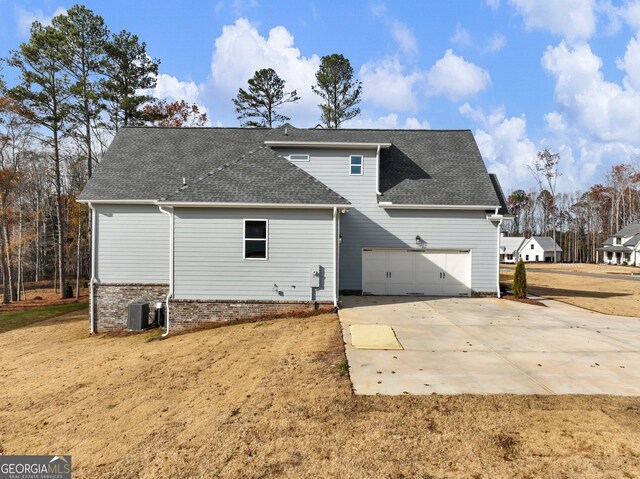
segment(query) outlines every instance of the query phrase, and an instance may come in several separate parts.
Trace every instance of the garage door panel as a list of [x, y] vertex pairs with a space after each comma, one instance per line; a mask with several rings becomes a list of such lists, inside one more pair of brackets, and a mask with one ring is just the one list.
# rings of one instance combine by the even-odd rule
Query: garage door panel
[[363, 253], [363, 292], [376, 295], [383, 295], [387, 294], [386, 289], [387, 274], [386, 263], [386, 250], [365, 250]]
[[423, 253], [416, 255], [415, 272], [416, 287], [422, 294], [438, 296], [442, 294], [442, 289], [441, 284], [444, 267], [445, 258], [443, 254], [433, 253]]
[[390, 295], [402, 295], [414, 292], [413, 287], [415, 280], [413, 263], [414, 259], [411, 252], [403, 251], [389, 251], [387, 257], [387, 268], [389, 272], [389, 277], [387, 290]]

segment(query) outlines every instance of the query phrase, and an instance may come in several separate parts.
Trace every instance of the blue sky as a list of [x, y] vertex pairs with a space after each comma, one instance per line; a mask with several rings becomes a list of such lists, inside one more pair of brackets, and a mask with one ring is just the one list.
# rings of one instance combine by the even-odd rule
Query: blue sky
[[[490, 171], [497, 172], [506, 191], [535, 184], [527, 167], [535, 158], [536, 152], [546, 147], [561, 154], [560, 190], [571, 191], [604, 181], [611, 164], [640, 162], [640, 0], [590, 0], [342, 1], [311, 2], [247, 0], [138, 2], [113, 0], [84, 2], [103, 17], [111, 30], [127, 29], [147, 41], [149, 54], [162, 60], [155, 96], [193, 101], [206, 108], [212, 125], [237, 126], [231, 99], [256, 69], [272, 66], [303, 99], [285, 110], [294, 126], [315, 126], [319, 121], [318, 99], [310, 89], [321, 56], [337, 52], [349, 58], [364, 87], [363, 113], [348, 126], [360, 128], [399, 128], [472, 129]], [[27, 38], [29, 24], [34, 18], [45, 22], [74, 3], [61, 0], [15, 2], [0, 0], [0, 56], [5, 56]], [[7, 69], [5, 75], [10, 84], [14, 74]]]

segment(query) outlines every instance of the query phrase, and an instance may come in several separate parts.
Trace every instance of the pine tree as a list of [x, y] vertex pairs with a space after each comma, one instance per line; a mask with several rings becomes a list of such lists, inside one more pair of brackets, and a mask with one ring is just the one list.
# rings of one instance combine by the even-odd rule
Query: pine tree
[[342, 123], [355, 117], [360, 113], [360, 109], [355, 106], [361, 101], [362, 87], [361, 82], [354, 78], [354, 72], [348, 59], [341, 54], [333, 54], [322, 57], [320, 66], [316, 74], [317, 84], [312, 86], [313, 91], [321, 97], [323, 101], [319, 106], [321, 110], [321, 120], [327, 128], [339, 128]]
[[92, 175], [92, 170], [94, 159], [92, 144], [92, 123], [98, 119], [101, 109], [96, 81], [96, 77], [104, 71], [105, 46], [108, 39], [108, 31], [105, 26], [103, 18], [95, 14], [89, 9], [81, 5], [75, 5], [65, 13], [52, 19], [52, 26], [59, 31], [64, 40], [59, 46], [59, 50], [63, 67], [73, 82], [70, 90], [75, 101], [70, 112], [74, 123], [81, 126], [80, 134], [81, 140], [85, 146], [89, 179]]
[[256, 71], [253, 77], [248, 80], [248, 92], [240, 87], [236, 98], [232, 100], [235, 106], [235, 110], [238, 114], [237, 119], [257, 118], [258, 120], [245, 121], [241, 126], [250, 127], [273, 127], [274, 122], [285, 122], [291, 118], [276, 112], [285, 104], [297, 102], [300, 98], [296, 90], [285, 92], [285, 81], [271, 68], [267, 68]]
[[105, 46], [106, 55], [105, 70], [106, 79], [102, 81], [102, 96], [106, 103], [106, 110], [110, 120], [110, 128], [116, 132], [121, 126], [145, 124], [145, 116], [141, 107], [152, 99], [150, 95], [137, 93], [141, 90], [155, 88], [160, 60], [151, 58], [146, 52], [146, 42], [140, 42], [138, 37], [122, 29], [120, 33], [112, 36]]

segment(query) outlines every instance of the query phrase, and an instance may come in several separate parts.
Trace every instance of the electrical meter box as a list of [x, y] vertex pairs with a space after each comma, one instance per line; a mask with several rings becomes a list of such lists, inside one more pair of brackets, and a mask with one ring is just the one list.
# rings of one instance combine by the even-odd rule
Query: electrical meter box
[[320, 288], [321, 272], [320, 265], [310, 265], [309, 270], [309, 275], [310, 287], [315, 288]]

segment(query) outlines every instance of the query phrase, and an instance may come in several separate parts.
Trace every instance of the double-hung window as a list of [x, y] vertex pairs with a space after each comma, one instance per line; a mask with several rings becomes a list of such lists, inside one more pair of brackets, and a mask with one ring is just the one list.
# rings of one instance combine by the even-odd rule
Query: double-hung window
[[357, 155], [351, 155], [350, 158], [350, 175], [362, 175], [363, 173], [363, 156]]
[[244, 259], [249, 260], [268, 260], [268, 220], [262, 220], [244, 219]]

